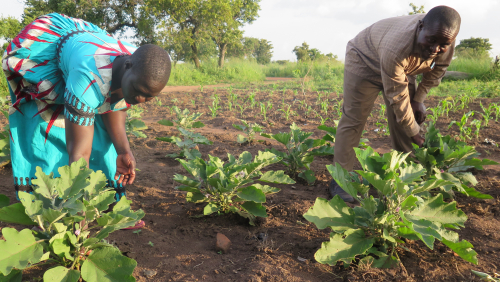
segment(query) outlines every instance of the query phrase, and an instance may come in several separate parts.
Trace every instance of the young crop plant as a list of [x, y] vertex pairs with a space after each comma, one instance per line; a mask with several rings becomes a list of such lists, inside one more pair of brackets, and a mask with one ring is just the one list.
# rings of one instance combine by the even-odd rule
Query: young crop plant
[[469, 146], [465, 143], [454, 139], [448, 135], [443, 137], [431, 122], [425, 136], [425, 140], [422, 147], [414, 146], [416, 159], [426, 170], [426, 174], [423, 176], [424, 180], [433, 179], [444, 179], [450, 181], [451, 184], [440, 186], [439, 190], [453, 197], [454, 191], [458, 191], [466, 195], [483, 199], [491, 199], [491, 195], [483, 194], [473, 188], [478, 183], [473, 173], [466, 171], [472, 168], [482, 170], [484, 165], [497, 165], [497, 162], [487, 159], [482, 159], [474, 158], [479, 155], [473, 146]]
[[500, 117], [500, 104], [494, 103], [490, 104], [494, 106], [495, 114], [495, 122], [498, 122], [498, 118]]
[[127, 113], [125, 125], [127, 135], [131, 134], [139, 138], [147, 138], [147, 136], [141, 131], [148, 129], [148, 128], [145, 124], [141, 119], [141, 116], [144, 111], [144, 109], [137, 106], [133, 106], [125, 113]]
[[191, 131], [195, 128], [200, 128], [206, 126], [201, 122], [196, 120], [203, 114], [199, 113], [190, 114], [188, 109], [180, 110], [177, 106], [174, 109], [178, 118], [173, 120], [175, 121], [163, 120], [158, 121], [158, 123], [167, 126], [174, 126], [174, 121], [178, 131], [179, 131], [183, 138], [175, 136], [167, 137], [155, 137], [158, 140], [175, 144], [182, 150], [178, 153], [168, 154], [166, 157], [194, 159], [202, 156], [198, 149], [198, 145], [210, 145], [213, 143], [202, 135]]
[[[421, 240], [428, 248], [433, 249], [435, 240], [439, 240], [468, 262], [478, 263], [477, 254], [473, 249], [472, 244], [465, 240], [459, 240], [459, 235], [454, 231], [464, 226], [467, 217], [464, 212], [456, 208], [456, 202], [444, 203], [442, 194], [432, 197], [420, 196], [431, 189], [450, 184], [450, 182], [442, 179], [432, 179], [425, 181], [421, 179], [425, 174], [425, 168], [419, 164], [405, 162], [408, 154], [395, 151], [380, 156], [369, 147], [365, 151], [355, 148], [357, 157], [363, 169], [351, 174], [339, 165], [328, 165], [327, 168], [334, 179], [345, 191], [359, 201], [360, 205], [353, 208], [349, 207], [338, 195], [329, 201], [318, 197], [315, 203], [304, 215], [307, 220], [313, 223], [320, 229], [331, 228], [330, 240], [324, 243], [314, 256], [317, 261], [324, 264], [335, 265], [339, 260], [348, 265], [358, 258], [360, 264], [380, 268], [389, 268], [401, 262], [396, 248], [405, 248], [403, 238], [411, 240]], [[379, 197], [377, 198], [368, 194], [370, 184], [377, 190]], [[360, 176], [364, 178], [363, 182], [360, 181]]]
[[267, 115], [268, 111], [272, 109], [273, 104], [269, 101], [267, 102], [269, 103], [264, 103], [260, 102], [260, 106], [261, 114], [263, 117], [265, 122], [267, 122]]
[[43, 281], [63, 281], [74, 282], [83, 280], [89, 282], [112, 281], [135, 281], [132, 273], [138, 262], [123, 255], [118, 248], [106, 242], [105, 238], [114, 231], [133, 226], [145, 215], [142, 210], [130, 211], [130, 201], [123, 196], [110, 212], [104, 213], [115, 200], [115, 191], [106, 188], [106, 177], [102, 172], [89, 169], [83, 159], [58, 169], [60, 177], [54, 179], [53, 174], [46, 175], [40, 167], [36, 167], [36, 177], [33, 181], [34, 193], [19, 192], [20, 203], [9, 205], [7, 197], [0, 194], [0, 222], [36, 226], [34, 229], [26, 228], [19, 232], [13, 228], [5, 227], [1, 230], [3, 238], [0, 242], [0, 281], [22, 281], [22, 270], [50, 265], [43, 275]]
[[212, 118], [215, 118], [217, 115], [218, 110], [221, 109], [221, 106], [219, 105], [220, 99], [218, 95], [216, 94], [214, 94], [213, 98], [212, 96], [213, 101], [212, 103], [212, 107], [209, 106], [209, 110], [211, 111]]
[[258, 123], [250, 124], [243, 120], [239, 120], [244, 124], [241, 125], [233, 124], [233, 127], [238, 130], [242, 131], [248, 136], [246, 137], [240, 134], [238, 134], [237, 138], [237, 142], [241, 144], [246, 144], [244, 143], [252, 144], [255, 140], [255, 134], [264, 132], [264, 131], [263, 127], [257, 124]]
[[257, 181], [276, 184], [294, 184], [295, 182], [282, 171], [273, 171], [261, 172], [262, 169], [272, 164], [280, 162], [281, 158], [272, 152], [259, 152], [252, 162], [252, 155], [248, 152], [243, 152], [237, 159], [232, 155], [228, 153], [228, 160], [226, 164], [218, 158], [210, 155], [208, 161], [198, 158], [189, 161], [179, 160], [191, 177], [176, 174], [173, 180], [181, 184], [175, 188], [187, 192], [186, 198], [187, 202], [207, 203], [204, 208], [203, 215], [209, 215], [213, 213], [236, 213], [243, 217], [248, 218], [250, 224], [254, 225], [256, 217], [267, 217], [266, 209], [263, 205], [266, 201], [266, 195], [277, 193], [281, 189], [253, 182]]
[[465, 112], [460, 121], [453, 121], [449, 124], [448, 128], [450, 128], [454, 125], [457, 125], [459, 128], [460, 133], [459, 138], [460, 139], [464, 141], [469, 137], [471, 140], [470, 135], [472, 131], [471, 129], [467, 127], [468, 118], [473, 116], [475, 112], [471, 111], [467, 113], [466, 114]]
[[290, 133], [267, 134], [263, 133], [261, 136], [275, 140], [282, 144], [286, 147], [286, 152], [281, 152], [274, 148], [265, 150], [271, 152], [282, 158], [281, 163], [288, 167], [286, 172], [292, 179], [297, 180], [300, 178], [304, 179], [310, 186], [314, 183], [316, 179], [314, 172], [310, 169], [310, 165], [313, 161], [315, 156], [321, 156], [332, 155], [334, 152], [334, 148], [325, 140], [308, 138], [314, 133], [310, 132], [303, 132], [294, 122], [290, 127]]
[[482, 103], [483, 102], [480, 102], [481, 110], [482, 108], [483, 112], [482, 116], [484, 120], [484, 126], [488, 127], [489, 121], [490, 120], [495, 109], [495, 108], [494, 104], [489, 104], [489, 106], [488, 107], [484, 107]]
[[436, 108], [432, 108], [428, 109], [433, 113], [430, 115], [428, 115], [430, 119], [431, 120], [435, 123], [437, 123], [437, 121], [441, 115], [442, 113], [442, 109], [439, 107], [434, 107]]

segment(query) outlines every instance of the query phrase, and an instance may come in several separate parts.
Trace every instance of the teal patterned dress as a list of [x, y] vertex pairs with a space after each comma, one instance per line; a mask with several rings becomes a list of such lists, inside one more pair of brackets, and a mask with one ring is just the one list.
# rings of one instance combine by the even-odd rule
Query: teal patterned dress
[[35, 176], [36, 167], [40, 166], [45, 173], [53, 172], [55, 176], [60, 176], [56, 168], [68, 164], [69, 158], [66, 148], [65, 133], [65, 117], [72, 122], [84, 126], [94, 126], [94, 134], [89, 167], [94, 170], [102, 170], [108, 178], [108, 184], [116, 189], [118, 199], [125, 194], [125, 189], [114, 181], [117, 153], [103, 123], [101, 115], [131, 107], [122, 99], [110, 94], [113, 61], [118, 57], [129, 55], [135, 51], [137, 47], [113, 38], [103, 30], [89, 22], [59, 14], [53, 13], [40, 17], [25, 27], [8, 46], [2, 57], [2, 67], [8, 82], [12, 103], [9, 109], [10, 141], [12, 165], [16, 193], [21, 190], [30, 191], [31, 181]]

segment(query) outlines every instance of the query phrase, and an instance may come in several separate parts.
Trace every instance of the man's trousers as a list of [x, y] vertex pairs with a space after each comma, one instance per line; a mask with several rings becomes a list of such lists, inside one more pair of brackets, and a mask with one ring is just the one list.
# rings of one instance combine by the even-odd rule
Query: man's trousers
[[[381, 91], [383, 92], [383, 84], [362, 78], [345, 70], [344, 75], [343, 114], [338, 125], [336, 136], [335, 147], [334, 163], [338, 163], [345, 169], [349, 171], [353, 170], [355, 158], [355, 153], [353, 148], [358, 146], [366, 121], [372, 110], [375, 101]], [[392, 148], [399, 151], [406, 152], [410, 152], [413, 150], [411, 137], [407, 136], [402, 127], [398, 124], [393, 110], [384, 94], [383, 96], [386, 106], [386, 113], [388, 121]], [[410, 81], [408, 85], [410, 98], [413, 98], [416, 90], [416, 85], [414, 77], [408, 77]]]

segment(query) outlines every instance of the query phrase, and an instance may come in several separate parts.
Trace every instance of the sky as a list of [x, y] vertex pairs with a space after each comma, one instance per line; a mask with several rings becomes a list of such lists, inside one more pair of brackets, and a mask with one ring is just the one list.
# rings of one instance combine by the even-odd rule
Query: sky
[[[500, 34], [497, 29], [500, 24], [500, 17], [498, 13], [500, 6], [500, 0], [412, 0], [408, 1], [396, 0], [261, 0], [259, 16], [253, 23], [244, 27], [244, 36], [268, 39], [274, 47], [272, 60], [286, 60], [295, 61], [296, 57], [292, 51], [295, 46], [299, 46], [306, 41], [311, 48], [318, 48], [323, 54], [332, 53], [343, 60], [347, 42], [356, 36], [360, 31], [381, 19], [404, 15], [412, 10], [409, 5], [410, 1], [419, 6], [424, 5], [426, 11], [437, 5], [447, 5], [454, 8], [460, 13], [462, 20], [461, 30], [457, 38], [457, 45], [461, 39], [473, 37], [489, 38], [493, 48], [490, 52], [492, 56], [500, 55]], [[23, 11], [23, 0], [10, 0], [8, 6], [2, 8], [1, 15], [6, 16], [13, 16], [20, 19]]]

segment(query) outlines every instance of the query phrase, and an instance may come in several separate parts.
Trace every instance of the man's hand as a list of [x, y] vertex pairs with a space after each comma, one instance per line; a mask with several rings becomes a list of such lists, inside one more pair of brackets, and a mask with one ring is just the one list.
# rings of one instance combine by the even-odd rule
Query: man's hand
[[414, 143], [420, 147], [422, 147], [423, 144], [425, 140], [424, 138], [419, 135], [421, 134], [418, 134], [412, 137], [411, 138], [413, 143]]
[[135, 179], [135, 174], [136, 162], [132, 152], [128, 151], [128, 152], [120, 154], [117, 157], [116, 163], [117, 167], [114, 179], [117, 180], [117, 184], [121, 184], [124, 186], [128, 184], [132, 184]]
[[419, 102], [413, 101], [410, 102], [415, 118], [416, 122], [420, 125], [421, 124], [425, 121], [426, 117], [426, 108], [424, 104]]

